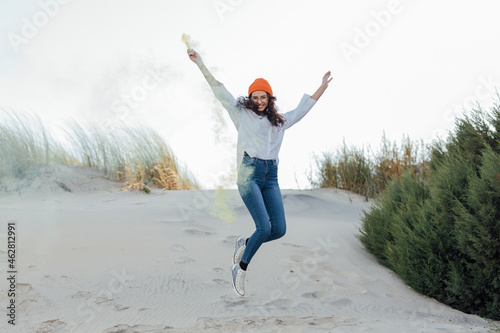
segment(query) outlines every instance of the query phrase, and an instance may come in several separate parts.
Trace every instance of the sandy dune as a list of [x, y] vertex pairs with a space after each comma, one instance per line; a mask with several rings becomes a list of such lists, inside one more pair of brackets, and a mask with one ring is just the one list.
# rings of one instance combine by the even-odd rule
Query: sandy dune
[[[96, 174], [92, 181], [79, 180], [73, 175], [91, 171], [74, 169], [66, 172], [72, 177], [56, 181], [64, 184], [71, 192], [41, 185], [23, 193], [19, 191], [0, 195], [1, 244], [2, 271], [6, 271], [6, 221], [16, 221], [18, 239], [17, 312], [16, 327], [7, 324], [5, 316], [0, 323], [0, 332], [104, 332], [108, 333], [225, 331], [238, 332], [488, 332], [491, 324], [480, 317], [464, 314], [418, 294], [406, 286], [390, 271], [379, 265], [364, 249], [355, 236], [362, 211], [369, 206], [362, 198], [333, 190], [283, 190], [288, 227], [285, 237], [262, 247], [248, 268], [246, 283], [246, 298], [237, 297], [231, 288], [229, 270], [235, 235], [250, 235], [254, 224], [235, 189], [224, 192], [226, 202], [237, 219], [230, 224], [211, 215], [216, 201], [216, 191], [154, 191], [149, 195], [137, 192], [109, 191], [117, 187]], [[0, 285], [0, 301], [4, 310], [8, 300], [6, 279]]]

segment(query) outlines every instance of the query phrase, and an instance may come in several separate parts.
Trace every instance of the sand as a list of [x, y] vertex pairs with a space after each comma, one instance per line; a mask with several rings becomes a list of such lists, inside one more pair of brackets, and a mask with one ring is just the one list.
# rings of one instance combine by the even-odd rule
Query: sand
[[11, 191], [0, 193], [0, 252], [3, 276], [7, 276], [7, 222], [15, 220], [17, 237], [16, 326], [7, 324], [8, 280], [3, 277], [0, 284], [0, 302], [5, 314], [0, 318], [0, 332], [95, 332], [118, 333], [145, 332], [417, 332], [491, 332], [492, 323], [477, 316], [466, 314], [418, 294], [404, 284], [394, 273], [383, 267], [365, 250], [356, 237], [362, 212], [371, 205], [359, 196], [335, 190], [282, 190], [287, 218], [287, 233], [282, 239], [263, 245], [249, 266], [245, 285], [246, 297], [238, 297], [231, 288], [229, 270], [236, 235], [249, 236], [253, 231], [253, 223], [236, 190], [225, 190], [225, 201], [234, 213], [235, 222], [229, 223], [212, 215], [217, 191], [168, 191], [154, 190], [150, 193], [119, 191], [119, 185], [106, 180], [101, 173], [88, 168], [58, 167], [46, 170], [29, 184], [9, 184]]

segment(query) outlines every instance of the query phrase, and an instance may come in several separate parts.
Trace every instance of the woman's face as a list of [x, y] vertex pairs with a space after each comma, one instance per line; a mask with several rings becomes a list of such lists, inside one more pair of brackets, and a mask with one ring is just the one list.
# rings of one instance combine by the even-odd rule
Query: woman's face
[[268, 104], [268, 100], [267, 93], [264, 91], [256, 91], [251, 94], [251, 99], [254, 104], [258, 106], [258, 111], [261, 112], [265, 110], [267, 108]]

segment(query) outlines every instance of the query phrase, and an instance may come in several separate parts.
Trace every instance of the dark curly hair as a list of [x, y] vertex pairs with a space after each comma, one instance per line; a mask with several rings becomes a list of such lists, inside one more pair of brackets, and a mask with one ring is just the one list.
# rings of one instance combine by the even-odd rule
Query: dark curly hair
[[266, 92], [268, 99], [268, 105], [264, 111], [260, 112], [257, 105], [251, 100], [252, 94], [248, 97], [240, 96], [237, 100], [237, 106], [244, 107], [251, 110], [256, 114], [260, 116], [264, 114], [272, 125], [278, 127], [282, 126], [286, 122], [282, 115], [279, 114], [277, 106], [275, 105], [276, 97], [272, 96]]

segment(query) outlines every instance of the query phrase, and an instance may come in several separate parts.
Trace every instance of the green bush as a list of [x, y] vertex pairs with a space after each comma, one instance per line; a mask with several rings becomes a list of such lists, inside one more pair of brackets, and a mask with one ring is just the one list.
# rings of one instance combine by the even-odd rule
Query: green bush
[[496, 309], [497, 320], [500, 316], [500, 170], [500, 154], [494, 153], [489, 145], [483, 152], [481, 158], [481, 166], [478, 174], [472, 173], [469, 178], [467, 195], [464, 201], [457, 202], [456, 210], [457, 214], [456, 234], [457, 246], [465, 260], [460, 261], [461, 267], [457, 267], [464, 274], [454, 274], [452, 282], [449, 286], [450, 301], [456, 302], [458, 306], [472, 307], [472, 312], [486, 316], [490, 315], [488, 309]]
[[427, 177], [421, 178], [407, 169], [398, 177], [393, 177], [381, 195], [363, 216], [359, 238], [364, 245], [380, 262], [396, 272], [407, 284], [422, 293], [463, 311], [500, 320], [500, 107], [496, 106], [489, 115], [479, 108], [472, 111], [471, 115], [457, 120], [455, 129], [446, 142], [437, 142], [432, 148], [429, 164], [430, 171]]

